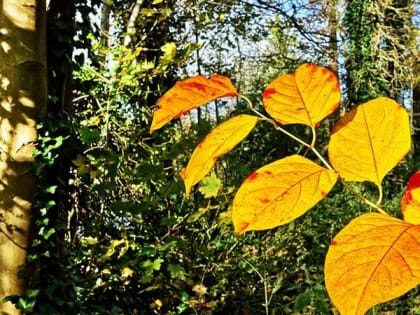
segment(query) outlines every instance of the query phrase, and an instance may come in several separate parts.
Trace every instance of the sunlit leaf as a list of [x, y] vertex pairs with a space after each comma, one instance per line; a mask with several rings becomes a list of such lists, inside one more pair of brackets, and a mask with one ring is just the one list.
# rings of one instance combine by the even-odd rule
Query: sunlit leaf
[[333, 166], [346, 181], [371, 181], [379, 186], [384, 176], [409, 152], [411, 140], [408, 115], [404, 107], [393, 100], [385, 97], [381, 97], [358, 106], [339, 120], [333, 129], [329, 146], [329, 155], [330, 161]]
[[325, 277], [326, 287], [331, 299], [342, 315], [362, 315], [373, 306], [398, 297], [416, 286], [420, 283], [420, 226], [411, 224], [389, 216], [375, 213], [369, 213], [356, 218], [340, 231], [331, 243], [325, 262]]
[[221, 124], [211, 131], [199, 145], [195, 149], [190, 159], [186, 168], [181, 171], [181, 176], [184, 181], [186, 190], [186, 194], [188, 197], [192, 186], [199, 182], [206, 174], [208, 174], [218, 158], [232, 150], [235, 146], [245, 138], [254, 127], [258, 120], [258, 118], [254, 116], [242, 114], [235, 117]]
[[167, 91], [163, 96], [159, 98], [156, 104], [157, 108], [153, 115], [153, 119], [150, 131], [156, 130], [160, 128], [168, 122], [185, 114], [191, 110], [208, 103], [209, 102], [222, 97], [232, 96], [236, 96], [239, 94], [228, 78], [220, 75], [214, 75], [208, 79], [204, 76], [200, 75], [176, 83], [174, 87]]
[[407, 222], [414, 224], [420, 224], [420, 171], [418, 171], [409, 179], [407, 187], [401, 200], [401, 208], [404, 220]]
[[172, 62], [176, 55], [177, 50], [176, 45], [175, 43], [171, 42], [164, 44], [161, 48], [161, 52], [162, 50], [163, 54], [160, 59], [161, 63], [166, 64], [168, 64]]
[[281, 76], [268, 85], [263, 94], [263, 103], [266, 110], [274, 119], [282, 124], [303, 124], [312, 127], [316, 127], [320, 121], [330, 114], [335, 111], [339, 104], [341, 96], [337, 76], [331, 71], [326, 68], [315, 65], [310, 62], [299, 67], [294, 74], [289, 74]]
[[134, 273], [134, 272], [131, 268], [127, 267], [124, 267], [121, 271], [121, 276], [125, 278], [130, 277], [132, 277]]
[[222, 186], [222, 184], [221, 180], [217, 177], [215, 173], [210, 174], [212, 175], [206, 177], [202, 180], [202, 184], [199, 188], [199, 190], [204, 196], [206, 198], [216, 197], [217, 196], [219, 191]]
[[334, 171], [328, 170], [301, 156], [297, 155], [293, 155], [264, 166], [253, 173], [246, 179], [239, 189], [234, 199], [232, 209], [232, 218], [235, 228], [235, 232], [239, 234], [251, 230], [260, 230], [269, 229], [289, 222], [304, 214], [308, 210], [327, 195], [336, 182], [337, 176]]

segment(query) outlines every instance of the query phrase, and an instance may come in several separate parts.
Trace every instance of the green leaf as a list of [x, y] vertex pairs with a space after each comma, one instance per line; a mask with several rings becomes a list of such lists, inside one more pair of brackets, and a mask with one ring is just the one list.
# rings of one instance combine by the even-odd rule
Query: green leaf
[[56, 232], [54, 228], [51, 228], [47, 230], [44, 226], [42, 226], [39, 231], [38, 234], [44, 238], [46, 240], [50, 238], [52, 234], [53, 235]]
[[195, 212], [188, 216], [187, 221], [187, 223], [193, 223], [195, 222], [208, 211], [208, 208], [199, 208], [198, 211]]
[[161, 265], [164, 260], [160, 258], [158, 258], [153, 261], [153, 262], [150, 260], [143, 261], [141, 265], [144, 270], [145, 270], [146, 276], [153, 274], [153, 271], [159, 271], [161, 267]]
[[158, 258], [154, 260], [153, 265], [153, 269], [157, 271], [159, 271], [164, 260], [160, 258]]
[[186, 272], [184, 268], [180, 265], [179, 264], [173, 265], [174, 264], [169, 264], [167, 268], [168, 272], [169, 272], [171, 277], [175, 279], [184, 280], [186, 279]]
[[295, 313], [302, 312], [305, 307], [310, 304], [310, 298], [311, 296], [309, 292], [307, 291], [304, 292], [300, 294], [296, 297], [293, 309], [293, 313]]
[[32, 299], [27, 300], [23, 298], [19, 298], [17, 305], [17, 308], [21, 310], [25, 314], [32, 312], [36, 302], [36, 300], [32, 300]]
[[167, 43], [161, 47], [161, 51], [163, 52], [163, 55], [160, 60], [162, 64], [168, 65], [169, 64], [172, 62], [176, 55], [176, 44], [172, 42], [168, 43]]
[[82, 127], [79, 129], [80, 139], [84, 144], [89, 145], [99, 142], [100, 138], [100, 131], [97, 129], [93, 129], [85, 127]]
[[31, 299], [33, 299], [37, 297], [39, 293], [40, 290], [34, 289], [28, 289], [26, 293], [27, 297]]
[[327, 303], [323, 300], [317, 299], [315, 299], [314, 304], [315, 309], [320, 313], [318, 314], [326, 315], [330, 314], [329, 307]]
[[45, 188], [44, 189], [43, 191], [50, 194], [54, 194], [56, 192], [57, 186], [49, 186]]
[[221, 182], [213, 172], [210, 176], [205, 177], [202, 181], [201, 186], [199, 187], [199, 191], [204, 195], [205, 198], [217, 197], [218, 193], [222, 186]]
[[117, 247], [121, 246], [119, 245], [124, 245], [119, 249], [118, 254], [118, 258], [119, 258], [125, 254], [128, 249], [128, 244], [127, 240], [123, 239], [117, 240], [119, 239], [113, 239], [105, 254], [101, 256], [98, 260], [98, 261], [103, 262], [109, 260], [117, 251]]

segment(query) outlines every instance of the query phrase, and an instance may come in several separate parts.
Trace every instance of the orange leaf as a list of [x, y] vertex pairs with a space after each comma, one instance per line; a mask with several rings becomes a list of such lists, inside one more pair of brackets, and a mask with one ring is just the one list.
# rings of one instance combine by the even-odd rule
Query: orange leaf
[[381, 214], [373, 213], [368, 213], [357, 218], [352, 221], [338, 233], [332, 242], [326, 257], [325, 268], [325, 277], [326, 287], [331, 299], [342, 315], [362, 315], [373, 306], [400, 296], [416, 286], [420, 283], [420, 226], [410, 224], [395, 218]]
[[420, 171], [418, 171], [408, 180], [408, 185], [401, 200], [401, 207], [403, 216], [405, 221], [414, 224], [420, 224]]
[[153, 114], [153, 119], [150, 131], [151, 132], [160, 128], [168, 122], [185, 114], [191, 110], [206, 104], [221, 97], [234, 96], [238, 95], [236, 89], [228, 78], [220, 75], [213, 75], [209, 80], [204, 76], [200, 75], [176, 83], [174, 87], [167, 91], [156, 103], [158, 107]]
[[327, 195], [337, 180], [337, 176], [334, 171], [328, 170], [301, 156], [297, 155], [292, 155], [264, 166], [253, 173], [245, 180], [239, 189], [234, 199], [232, 209], [232, 218], [235, 228], [235, 232], [239, 234], [251, 230], [261, 230], [268, 229], [285, 224], [304, 214], [308, 210]]
[[199, 182], [211, 169], [219, 157], [229, 152], [240, 142], [245, 138], [254, 127], [258, 120], [258, 117], [243, 114], [235, 117], [221, 124], [211, 131], [205, 138], [196, 148], [193, 153], [186, 168], [181, 171], [181, 177], [183, 178], [186, 189], [186, 194], [188, 197], [192, 186]]
[[392, 99], [381, 97], [358, 106], [339, 120], [333, 129], [329, 145], [329, 158], [332, 165], [345, 180], [350, 181], [370, 181], [379, 186], [383, 178], [407, 153], [410, 149], [410, 145], [411, 141], [408, 115], [405, 109]]
[[266, 110], [274, 119], [282, 124], [291, 124], [295, 123], [307, 125], [311, 127], [316, 127], [320, 121], [330, 114], [335, 111], [339, 104], [341, 96], [337, 77], [331, 70], [309, 63], [301, 66], [296, 70], [295, 74], [289, 74], [281, 76], [268, 85], [263, 94], [263, 103]]

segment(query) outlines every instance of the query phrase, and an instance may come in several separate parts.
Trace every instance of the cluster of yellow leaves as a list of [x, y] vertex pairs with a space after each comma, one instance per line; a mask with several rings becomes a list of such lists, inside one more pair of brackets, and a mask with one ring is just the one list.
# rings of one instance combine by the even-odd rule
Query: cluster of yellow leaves
[[[326, 196], [339, 178], [344, 181], [370, 181], [380, 188], [384, 177], [410, 150], [410, 132], [407, 112], [404, 107], [389, 98], [381, 97], [360, 105], [343, 116], [335, 125], [332, 131], [328, 151], [329, 163], [323, 160], [324, 167], [302, 156], [293, 155], [266, 165], [255, 171], [244, 181], [235, 196], [232, 206], [232, 219], [237, 235], [252, 230], [264, 230], [288, 223], [301, 216]], [[420, 282], [420, 200], [420, 171], [411, 178], [402, 200], [403, 221], [380, 213], [369, 213], [358, 217], [340, 231], [331, 243], [325, 262], [325, 275], [326, 287], [333, 302], [343, 315], [361, 315], [373, 306], [402, 295]], [[303, 124], [310, 127], [313, 132], [323, 119], [335, 111], [339, 105], [341, 97], [338, 79], [329, 69], [308, 63], [300, 66], [295, 73], [280, 76], [265, 88], [262, 98], [264, 108], [275, 124]], [[238, 92], [227, 77], [215, 75], [209, 79], [198, 76], [179, 82], [158, 100], [152, 123], [151, 131], [158, 129], [171, 120], [220, 97], [238, 96]], [[180, 172], [189, 196], [192, 187], [203, 179], [211, 170], [218, 158], [229, 152], [249, 134], [261, 118], [249, 115], [238, 115], [221, 124], [208, 134], [195, 150], [187, 166]]]

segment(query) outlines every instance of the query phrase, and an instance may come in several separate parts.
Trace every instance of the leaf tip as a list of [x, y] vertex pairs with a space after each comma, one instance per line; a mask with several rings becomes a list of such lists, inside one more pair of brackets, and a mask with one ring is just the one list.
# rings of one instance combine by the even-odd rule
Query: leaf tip
[[240, 224], [235, 229], [235, 233], [238, 235], [240, 235], [247, 231], [248, 226], [249, 228], [250, 223], [248, 222], [243, 222]]
[[190, 195], [191, 186], [187, 181], [187, 179], [186, 168], [183, 168], [180, 172], [179, 174], [182, 180], [184, 181], [185, 189], [186, 198], [188, 199]]

